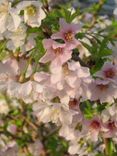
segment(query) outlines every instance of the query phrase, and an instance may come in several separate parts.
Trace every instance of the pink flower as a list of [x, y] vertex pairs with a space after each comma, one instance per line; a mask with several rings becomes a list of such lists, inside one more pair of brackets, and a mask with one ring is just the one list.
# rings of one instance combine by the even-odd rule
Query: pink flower
[[51, 123], [56, 123], [58, 125], [70, 125], [72, 122], [73, 117], [76, 113], [77, 115], [77, 112], [72, 110], [70, 110], [68, 105], [63, 103], [54, 103], [47, 100], [49, 99], [44, 99], [43, 101], [41, 100], [34, 104], [33, 107], [34, 115], [36, 115], [39, 121], [44, 123], [53, 122]]
[[43, 85], [48, 84], [50, 84], [49, 77], [50, 79], [50, 74], [49, 74], [45, 72], [36, 72], [33, 77], [36, 82], [38, 82]]
[[62, 126], [59, 131], [59, 136], [63, 137], [67, 140], [71, 140], [75, 139], [76, 135], [75, 137], [75, 132], [74, 127], [72, 127], [68, 125], [62, 125]]
[[99, 117], [95, 116], [93, 119], [89, 120], [84, 120], [83, 127], [83, 131], [82, 129], [83, 133], [87, 133], [88, 134], [88, 138], [93, 141], [97, 141], [98, 139], [99, 134], [102, 128], [102, 123]]
[[40, 60], [41, 63], [46, 63], [50, 61], [51, 61], [53, 66], [60, 66], [66, 62], [70, 59], [71, 59], [72, 55], [72, 51], [67, 48], [66, 49], [66, 44], [61, 44], [51, 39], [44, 39], [43, 42], [44, 46], [46, 50], [46, 53], [45, 54]]
[[[75, 84], [75, 91], [74, 89], [76, 97], [79, 98], [79, 95], [82, 97], [81, 100], [85, 100], [89, 99], [91, 92], [90, 94], [90, 90], [89, 88], [92, 81], [92, 79], [90, 73], [89, 68], [81, 66], [79, 62], [77, 62], [71, 61], [73, 62], [69, 62], [68, 65], [68, 66], [71, 71], [71, 75], [74, 73], [76, 75], [77, 79], [74, 84]], [[72, 82], [71, 79], [70, 81]], [[78, 81], [79, 79], [79, 83]]]
[[107, 80], [112, 82], [116, 84], [117, 84], [117, 65], [115, 65], [110, 62], [105, 62], [100, 72], [99, 70], [96, 74], [96, 76]]
[[[49, 73], [41, 72], [38, 73], [38, 72], [34, 74], [34, 81], [35, 81], [41, 85], [43, 86], [43, 95], [49, 98], [50, 100], [56, 97], [60, 97], [59, 98], [62, 103], [69, 103], [70, 99], [74, 99], [75, 98], [76, 100], [80, 98], [81, 97], [83, 97], [83, 99], [87, 99], [88, 97], [88, 91], [90, 94], [88, 87], [89, 82], [90, 84], [90, 73], [88, 69], [89, 68], [83, 67], [77, 62], [72, 61], [67, 63], [62, 66], [56, 67], [50, 66], [50, 75]], [[73, 109], [77, 109], [77, 106], [73, 108]]]
[[[33, 79], [34, 77], [35, 84], [35, 88], [33, 92], [33, 94], [36, 94], [34, 95], [38, 94], [37, 95], [38, 100], [41, 96], [41, 98], [46, 97], [47, 99], [51, 99], [50, 100], [59, 95], [58, 91], [57, 93], [56, 90], [57, 92], [56, 86], [51, 83], [50, 78], [50, 74], [45, 72], [37, 72], [36, 74], [35, 72]], [[40, 91], [40, 87], [42, 88]]]
[[0, 62], [0, 75], [3, 73], [7, 75], [8, 77], [9, 75], [9, 79], [11, 79], [15, 76], [19, 74], [18, 73], [19, 68], [18, 63], [15, 59], [11, 58], [10, 58], [6, 60], [5, 60], [2, 62]]
[[78, 24], [73, 24], [65, 23], [67, 22], [63, 19], [60, 19], [59, 21], [60, 27], [60, 31], [56, 33], [51, 36], [52, 39], [63, 39], [66, 44], [66, 45], [69, 49], [73, 49], [75, 48], [80, 44], [82, 44], [77, 40], [76, 40], [75, 36], [77, 32], [79, 32], [81, 28], [82, 27]]
[[117, 136], [117, 122], [113, 120], [110, 120], [104, 124], [103, 132], [103, 136], [106, 138], [111, 138], [115, 136]]
[[17, 70], [19, 70], [18, 63], [15, 59], [11, 58], [13, 59], [10, 58], [2, 62], [0, 62], [0, 89], [1, 91], [6, 90], [6, 89], [8, 85], [11, 81], [16, 81], [17, 77], [19, 71]]
[[91, 92], [91, 98], [89, 98], [93, 101], [100, 100], [101, 103], [107, 102], [112, 103], [115, 101], [113, 100], [117, 98], [117, 87], [115, 87], [112, 83], [108, 82], [110, 81], [97, 79], [95, 80], [94, 80], [90, 86]]
[[[21, 58], [18, 63], [19, 67], [19, 73], [22, 73], [25, 69], [27, 64], [27, 60], [22, 58]], [[29, 64], [27, 68], [27, 70], [25, 74], [25, 76], [26, 78], [30, 76], [31, 76], [33, 67], [33, 65]]]
[[72, 61], [63, 65], [62, 67], [56, 68], [51, 67], [50, 69], [51, 73], [51, 83], [55, 86], [56, 86], [59, 91], [59, 92], [65, 90], [66, 94], [71, 98], [76, 98], [83, 97], [83, 99], [87, 99], [89, 96], [90, 92], [88, 88], [88, 86], [91, 82], [90, 72], [89, 72], [88, 68], [84, 67], [83, 67], [77, 62]]

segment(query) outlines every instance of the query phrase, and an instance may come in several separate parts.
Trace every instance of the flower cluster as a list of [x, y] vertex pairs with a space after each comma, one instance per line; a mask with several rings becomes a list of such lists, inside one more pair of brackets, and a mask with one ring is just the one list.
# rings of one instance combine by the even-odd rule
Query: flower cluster
[[[31, 32], [28, 36], [27, 33], [28, 26], [33, 27], [38, 27], [41, 25], [41, 21], [44, 17], [45, 19], [45, 14], [43, 10], [42, 9], [42, 4], [38, 1], [22, 1], [16, 5], [14, 6], [13, 7], [11, 1], [7, 0], [1, 0], [0, 5], [0, 14], [1, 12], [0, 19], [0, 24], [1, 22], [0, 29], [0, 40], [6, 39], [5, 40], [7, 41], [6, 45], [8, 49], [14, 52], [17, 51], [20, 47], [20, 51], [25, 52], [31, 50], [35, 45], [35, 38], [36, 34], [32, 33]], [[23, 15], [22, 13], [23, 11]]]
[[[42, 3], [38, 1], [23, 1], [16, 3], [13, 1], [4, 0], [0, 2], [0, 40], [5, 43], [7, 51], [11, 52], [9, 56], [0, 62], [0, 128], [0, 132], [6, 131], [8, 136], [10, 135], [9, 141], [5, 134], [0, 135], [1, 140], [0, 145], [4, 151], [10, 147], [16, 146], [16, 142], [11, 137], [24, 135], [28, 134], [27, 125], [33, 127], [34, 131], [29, 128], [33, 135], [34, 140], [38, 136], [35, 131], [39, 132], [37, 126], [53, 124], [59, 128], [59, 135], [67, 140], [69, 145], [68, 152], [73, 155], [77, 154], [80, 156], [93, 156], [101, 152], [104, 152], [107, 147], [105, 141], [111, 138], [116, 145], [117, 129], [117, 120], [116, 118], [117, 114], [116, 110], [117, 106], [116, 102], [117, 98], [117, 63], [114, 56], [116, 52], [115, 52], [110, 56], [110, 52], [108, 47], [113, 46], [109, 43], [105, 44], [106, 42], [100, 34], [98, 42], [95, 39], [92, 33], [97, 35], [98, 29], [101, 26], [96, 23], [96, 28], [92, 29], [90, 26], [86, 33], [86, 29], [84, 26], [85, 21], [90, 21], [93, 17], [90, 13], [82, 16], [84, 21], [76, 23], [77, 19], [72, 23], [63, 18], [59, 18], [59, 29], [50, 33], [45, 27], [41, 27], [43, 20], [47, 19], [46, 15], [49, 8], [45, 11], [45, 8], [43, 9]], [[43, 31], [42, 42], [39, 42], [39, 47], [37, 47], [38, 33], [40, 26]], [[38, 48], [44, 51], [44, 55], [40, 57], [36, 54], [40, 52], [35, 53], [35, 49], [38, 50]], [[40, 141], [37, 141], [41, 150], [43, 150], [43, 146]], [[100, 58], [103, 64], [99, 67], [95, 65], [100, 64]], [[97, 67], [96, 72], [92, 72], [94, 68], [92, 67]], [[104, 44], [99, 47], [98, 43], [102, 43]], [[107, 36], [107, 32], [101, 34]], [[19, 123], [20, 117], [22, 118], [21, 123]], [[7, 119], [5, 125], [4, 122], [5, 118]], [[31, 118], [34, 124], [30, 123]], [[91, 49], [92, 42], [94, 48]], [[19, 138], [15, 137], [19, 142]], [[107, 49], [104, 48], [106, 44]]]

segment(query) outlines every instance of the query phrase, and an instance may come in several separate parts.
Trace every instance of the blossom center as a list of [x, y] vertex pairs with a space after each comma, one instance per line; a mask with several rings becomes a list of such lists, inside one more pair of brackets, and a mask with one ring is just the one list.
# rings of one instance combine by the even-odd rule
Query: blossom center
[[91, 128], [94, 129], [99, 129], [100, 127], [100, 122], [96, 120], [93, 120], [90, 125]]
[[62, 53], [62, 49], [63, 48], [59, 47], [55, 49], [54, 48], [54, 53], [58, 55]]
[[14, 32], [15, 33], [13, 34], [17, 36], [22, 34], [23, 30], [22, 28], [19, 28]]
[[70, 71], [69, 72], [68, 64], [64, 64], [63, 67], [63, 71], [64, 75], [69, 75]]
[[64, 36], [65, 40], [69, 42], [73, 40], [73, 33], [70, 31], [64, 34]]
[[29, 5], [26, 9], [27, 14], [30, 16], [35, 16], [37, 11], [36, 7], [32, 5], [30, 7]]
[[113, 69], [111, 68], [105, 71], [104, 72], [105, 76], [108, 78], [113, 78], [115, 75], [115, 73]]
[[108, 87], [108, 85], [100, 84], [98, 84], [97, 87], [102, 91], [106, 90]]
[[115, 123], [114, 121], [110, 121], [107, 126], [110, 130], [114, 130], [116, 128]]
[[69, 107], [70, 109], [74, 109], [77, 105], [77, 100], [75, 99], [71, 100], [69, 102]]

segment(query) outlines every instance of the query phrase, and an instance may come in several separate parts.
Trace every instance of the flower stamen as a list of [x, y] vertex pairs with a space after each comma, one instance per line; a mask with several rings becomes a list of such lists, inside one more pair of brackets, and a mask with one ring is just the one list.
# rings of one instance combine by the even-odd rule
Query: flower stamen
[[64, 34], [64, 36], [65, 40], [69, 42], [73, 40], [73, 33], [70, 31]]

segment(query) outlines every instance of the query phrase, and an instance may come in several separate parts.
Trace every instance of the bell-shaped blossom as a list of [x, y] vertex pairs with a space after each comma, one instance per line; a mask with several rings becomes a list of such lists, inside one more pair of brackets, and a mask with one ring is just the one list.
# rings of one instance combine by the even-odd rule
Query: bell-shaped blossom
[[33, 109], [34, 113], [37, 117], [40, 123], [41, 122], [46, 123], [50, 122], [55, 123], [58, 125], [68, 125], [72, 123], [73, 114], [74, 115], [77, 113], [74, 111], [69, 109], [69, 106], [67, 104], [59, 103], [54, 103], [47, 101], [46, 100], [46, 99], [42, 101], [39, 101], [33, 105]]
[[71, 59], [72, 55], [72, 51], [71, 50], [67, 48], [66, 44], [61, 44], [51, 39], [44, 39], [43, 42], [44, 48], [46, 49], [46, 53], [45, 54], [40, 60], [41, 63], [46, 63], [50, 61], [52, 62], [52, 66], [60, 66], [66, 62], [70, 59]]
[[76, 138], [75, 133], [75, 132], [74, 128], [68, 125], [64, 125], [60, 128], [59, 133], [59, 135], [63, 137], [67, 140], [74, 140]]
[[108, 82], [110, 81], [97, 79], [95, 80], [94, 80], [90, 86], [91, 91], [91, 95], [90, 100], [94, 101], [99, 100], [100, 100], [101, 103], [107, 102], [112, 103], [115, 101], [113, 100], [117, 98], [117, 87], [115, 87], [112, 83]]
[[7, 46], [8, 49], [14, 51], [14, 52], [19, 48], [20, 48], [24, 45], [26, 36], [26, 32], [27, 28], [24, 24], [20, 24], [18, 28], [16, 30], [12, 31], [6, 31], [5, 34], [5, 38], [8, 39]]
[[[87, 99], [90, 93], [89, 88], [88, 90], [88, 85], [91, 81], [90, 73], [88, 68], [87, 67], [83, 67], [77, 62], [71, 61], [61, 67], [57, 68], [53, 68], [53, 67], [50, 68], [51, 74], [51, 83], [55, 85], [59, 91], [65, 89], [66, 89], [66, 93], [72, 98], [78, 97], [76, 98], [83, 97], [85, 99]], [[84, 91], [85, 89], [85, 93]]]
[[57, 84], [53, 83], [51, 80], [51, 74], [44, 72], [39, 72], [38, 74], [38, 72], [34, 74], [34, 80], [39, 84], [43, 86], [43, 94], [46, 98], [50, 100], [56, 97], [59, 97], [61, 102], [63, 103], [67, 103], [68, 104], [70, 98], [66, 93], [66, 89], [67, 91], [69, 87], [66, 85], [67, 88], [66, 88], [62, 90], [63, 89], [58, 89], [57, 86]]
[[10, 59], [10, 58], [6, 60], [5, 60], [2, 62], [0, 62], [0, 90], [3, 91], [1, 90], [5, 91], [7, 88], [8, 84], [12, 81], [16, 81], [18, 73], [19, 73], [19, 69], [17, 61], [14, 59]]
[[6, 31], [7, 30], [16, 30], [18, 27], [21, 21], [21, 19], [17, 13], [14, 7], [13, 9], [11, 6], [11, 3], [7, 0], [1, 0], [0, 3], [0, 33], [2, 33]]
[[75, 37], [76, 33], [80, 31], [81, 29], [81, 28], [80, 24], [73, 24], [67, 23], [64, 19], [60, 19], [59, 22], [60, 27], [60, 31], [56, 33], [51, 36], [52, 39], [60, 39], [65, 40], [63, 41], [67, 44], [66, 45], [69, 49], [73, 49], [75, 48], [80, 44], [81, 44]]
[[74, 115], [72, 121], [73, 122], [69, 125], [62, 125], [62, 126], [59, 131], [59, 135], [63, 137], [67, 140], [73, 140], [75, 139], [78, 132], [77, 131], [76, 126], [77, 128], [79, 124], [82, 124], [83, 118], [82, 112], [81, 112], [80, 108], [79, 104], [80, 106], [80, 101], [76, 99], [70, 99], [69, 103], [68, 103], [70, 111], [71, 110], [73, 110], [77, 112], [78, 113]]
[[73, 98], [80, 99], [78, 98], [82, 97], [82, 99], [88, 99], [90, 92], [89, 88], [88, 87], [91, 82], [91, 78], [90, 73], [88, 68], [80, 66], [81, 65], [77, 62], [72, 61], [62, 66], [56, 67], [51, 66], [50, 69], [50, 74], [43, 72], [35, 73], [34, 76], [34, 80], [38, 83], [44, 86], [44, 94], [51, 99], [53, 97], [59, 97], [61, 102], [64, 103], [69, 103], [72, 97]]
[[101, 114], [101, 118], [104, 123], [110, 120], [111, 119], [112, 120], [116, 120], [117, 122], [116, 118], [117, 120], [117, 108], [116, 104], [113, 104], [107, 107], [107, 108], [103, 110]]
[[[50, 78], [50, 74], [45, 72], [39, 72], [35, 73], [33, 77], [35, 85], [35, 88], [33, 92], [35, 98], [38, 100], [40, 96], [40, 99], [42, 99], [46, 97], [46, 99], [51, 100], [56, 97], [58, 97], [56, 96], [60, 97], [60, 92], [57, 91], [56, 86], [51, 83]], [[34, 88], [34, 85], [33, 86]]]
[[104, 127], [102, 133], [103, 131], [103, 137], [108, 138], [116, 137], [117, 135], [117, 121], [113, 120], [108, 120], [105, 124], [104, 122]]
[[91, 156], [91, 154], [88, 150], [88, 148], [87, 143], [85, 138], [84, 140], [84, 134], [83, 136], [80, 132], [78, 135], [77, 134], [75, 139], [70, 141], [69, 145], [68, 152], [73, 155], [78, 154], [76, 155], [82, 156], [87, 155], [88, 156], [89, 153], [90, 155]]
[[84, 123], [82, 123], [83, 127], [83, 131], [82, 129], [83, 133], [85, 133], [88, 139], [95, 142], [98, 141], [98, 138], [102, 128], [102, 124], [101, 119], [97, 116], [93, 117], [92, 119], [88, 120], [84, 120]]
[[33, 33], [29, 34], [29, 35], [26, 40], [26, 41], [22, 47], [21, 48], [21, 52], [25, 52], [29, 51], [35, 47], [36, 46], [36, 42], [35, 39], [37, 35], [34, 33]]
[[28, 1], [21, 1], [17, 6], [17, 12], [20, 13], [23, 9], [24, 11], [24, 22], [28, 24], [29, 26], [34, 27], [39, 27], [41, 24], [42, 19], [46, 18], [45, 17], [45, 14], [42, 8], [42, 3], [39, 1], [32, 0]]
[[31, 96], [32, 86], [32, 82], [30, 81], [28, 81], [24, 83], [15, 82], [9, 83], [8, 87], [7, 88], [7, 95], [12, 98], [22, 99], [25, 103], [29, 103], [33, 101], [32, 100], [30, 96]]
[[109, 138], [116, 137], [117, 135], [117, 108], [116, 104], [114, 104], [107, 107], [107, 108], [102, 111], [101, 116], [102, 121], [104, 125], [103, 129], [102, 130], [103, 135], [105, 138]]
[[101, 70], [99, 71], [95, 74], [96, 76], [104, 79], [112, 82], [116, 84], [117, 84], [117, 65], [115, 65], [110, 62], [105, 62]]

